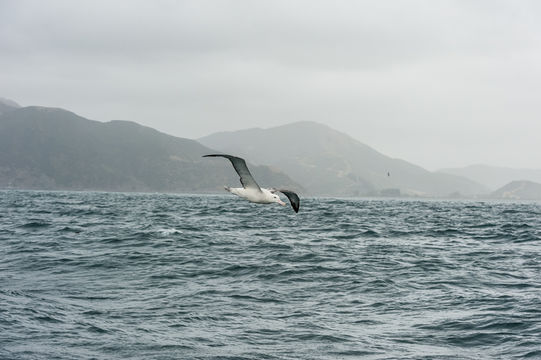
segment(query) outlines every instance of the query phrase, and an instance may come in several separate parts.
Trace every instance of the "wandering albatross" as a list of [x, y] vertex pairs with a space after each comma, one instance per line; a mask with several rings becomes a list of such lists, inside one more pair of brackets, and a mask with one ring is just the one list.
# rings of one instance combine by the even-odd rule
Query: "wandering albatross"
[[294, 211], [298, 212], [300, 205], [300, 199], [296, 193], [292, 191], [283, 189], [270, 189], [260, 188], [252, 176], [248, 168], [244, 159], [235, 156], [223, 154], [209, 154], [202, 157], [223, 157], [229, 159], [240, 178], [240, 181], [243, 186], [242, 188], [232, 188], [224, 186], [225, 189], [230, 192], [251, 202], [265, 204], [274, 203], [278, 203], [283, 206], [286, 205], [275, 192], [280, 192], [287, 196]]

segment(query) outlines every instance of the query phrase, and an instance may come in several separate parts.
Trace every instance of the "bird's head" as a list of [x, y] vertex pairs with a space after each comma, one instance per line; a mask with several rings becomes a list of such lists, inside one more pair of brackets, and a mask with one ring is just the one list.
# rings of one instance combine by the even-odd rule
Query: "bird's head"
[[282, 201], [278, 195], [274, 194], [272, 194], [273, 201], [278, 203], [279, 204], [283, 206], [286, 206], [286, 203]]

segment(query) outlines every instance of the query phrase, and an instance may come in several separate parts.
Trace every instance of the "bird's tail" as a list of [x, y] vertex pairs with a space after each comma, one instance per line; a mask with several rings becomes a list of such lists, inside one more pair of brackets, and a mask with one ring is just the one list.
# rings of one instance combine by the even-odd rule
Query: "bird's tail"
[[227, 186], [224, 186], [224, 189], [229, 192], [231, 192], [231, 188]]

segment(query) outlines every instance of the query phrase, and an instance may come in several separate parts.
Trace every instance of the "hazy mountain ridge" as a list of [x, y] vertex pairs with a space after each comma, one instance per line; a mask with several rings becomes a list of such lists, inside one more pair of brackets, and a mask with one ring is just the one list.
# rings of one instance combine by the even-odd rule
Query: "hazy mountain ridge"
[[1, 98], [0, 96], [0, 115], [1, 115], [10, 111], [20, 108], [20, 105], [13, 101], [5, 98]]
[[495, 191], [490, 194], [491, 198], [505, 199], [522, 200], [541, 200], [541, 184], [535, 182], [524, 180], [517, 181], [513, 181], [509, 183]]
[[116, 120], [105, 123], [84, 118], [66, 110], [39, 106], [21, 107], [9, 100], [0, 99], [0, 138], [0, 187], [41, 189], [184, 192], [207, 192], [222, 191], [222, 185], [240, 185], [236, 174], [226, 159], [202, 159], [201, 155], [220, 151], [245, 157], [254, 175], [262, 186], [287, 187], [305, 194], [335, 196], [396, 195], [425, 196], [476, 196], [500, 198], [537, 199], [536, 185], [520, 182], [510, 183], [508, 188], [491, 192], [474, 180], [494, 177], [495, 169], [510, 176], [527, 173], [530, 180], [538, 176], [541, 183], [541, 170], [496, 168], [479, 165], [465, 168], [476, 170], [479, 176], [469, 179], [456, 169], [455, 173], [450, 169], [432, 172], [403, 160], [388, 157], [347, 135], [319, 123], [304, 121], [266, 129], [255, 128], [211, 134], [196, 141], [172, 136], [130, 121]]
[[[0, 116], [0, 187], [44, 189], [132, 191], [195, 192], [223, 191], [222, 185], [240, 185], [237, 175], [228, 161], [216, 161], [200, 158], [205, 154], [217, 152], [193, 140], [166, 135], [156, 130], [127, 121], [112, 121], [105, 123], [86, 119], [68, 111], [60, 109], [34, 106], [12, 110]], [[267, 185], [290, 187], [297, 190], [301, 187], [283, 173], [265, 166], [250, 166], [262, 186]]]
[[309, 192], [320, 195], [345, 196], [379, 195], [383, 191], [398, 188], [401, 194], [427, 196], [446, 196], [459, 194], [470, 196], [489, 192], [486, 188], [468, 179], [452, 175], [430, 172], [420, 167], [402, 160], [388, 157], [347, 135], [319, 123], [304, 121], [266, 129], [257, 128], [230, 132], [217, 133], [198, 139], [202, 144], [229, 153], [237, 154], [257, 163], [267, 164], [281, 168], [295, 180], [303, 184]]
[[438, 170], [438, 172], [456, 175], [465, 177], [482, 184], [493, 190], [497, 189], [513, 181], [526, 180], [541, 183], [541, 169], [522, 169], [501, 167], [478, 164], [459, 168], [449, 168]]

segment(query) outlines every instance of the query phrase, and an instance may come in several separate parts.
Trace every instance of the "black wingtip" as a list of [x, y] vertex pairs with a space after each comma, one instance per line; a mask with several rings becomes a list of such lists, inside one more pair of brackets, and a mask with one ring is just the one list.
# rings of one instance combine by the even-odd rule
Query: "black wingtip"
[[224, 154], [208, 154], [206, 155], [201, 156], [204, 157], [221, 157], [228, 158], [228, 159], [233, 157], [233, 158], [235, 157], [230, 155]]
[[290, 202], [293, 209], [296, 213], [298, 213], [300, 206], [300, 200], [299, 196], [295, 193], [291, 191], [283, 189], [279, 189], [276, 191], [279, 191], [286, 195]]

